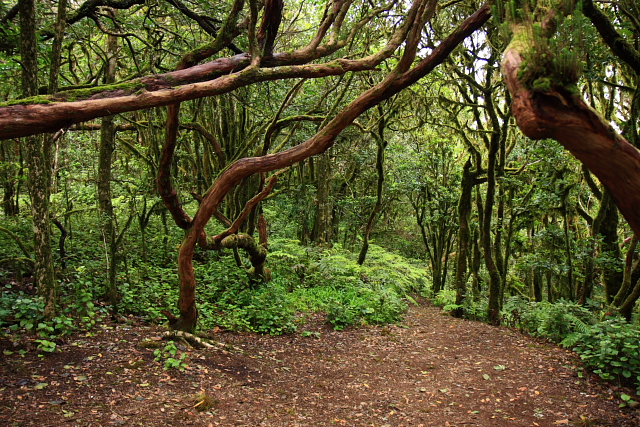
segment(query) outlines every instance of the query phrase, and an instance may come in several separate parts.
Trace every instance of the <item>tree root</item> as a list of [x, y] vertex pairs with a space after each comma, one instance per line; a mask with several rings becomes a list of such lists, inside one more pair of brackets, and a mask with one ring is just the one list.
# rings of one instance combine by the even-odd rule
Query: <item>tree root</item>
[[182, 339], [195, 348], [205, 348], [210, 349], [219, 350], [226, 354], [228, 350], [237, 350], [233, 345], [227, 344], [214, 342], [212, 343], [208, 342], [202, 338], [190, 333], [182, 331], [175, 330], [163, 332], [162, 339]]

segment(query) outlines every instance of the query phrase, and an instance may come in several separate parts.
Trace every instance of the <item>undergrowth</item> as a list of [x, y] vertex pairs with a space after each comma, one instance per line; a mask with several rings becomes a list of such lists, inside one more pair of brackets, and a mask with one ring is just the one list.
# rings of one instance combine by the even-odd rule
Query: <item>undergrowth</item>
[[[275, 335], [294, 332], [305, 320], [305, 313], [316, 312], [326, 313], [326, 322], [338, 331], [349, 326], [367, 324], [385, 324], [399, 321], [407, 307], [407, 301], [414, 302], [409, 293], [423, 293], [428, 285], [424, 267], [372, 244], [364, 266], [357, 265], [356, 255], [338, 247], [325, 250], [313, 247], [302, 247], [297, 241], [275, 239], [271, 242], [268, 263], [273, 272], [273, 280], [267, 283], [256, 284], [236, 264], [232, 254], [208, 252], [200, 255], [195, 263], [199, 317], [199, 328], [205, 330], [217, 327], [234, 331], [248, 331]], [[0, 297], [0, 328], [7, 328], [10, 333], [36, 333], [43, 351], [54, 351], [56, 337], [79, 330], [89, 330], [114, 310], [103, 302], [104, 284], [97, 280], [95, 270], [79, 267], [61, 283], [61, 305], [58, 316], [48, 321], [42, 318], [43, 303], [37, 296], [24, 293], [7, 284]], [[178, 280], [174, 265], [165, 268], [150, 264], [137, 264], [128, 267], [126, 273], [119, 276], [119, 297], [118, 314], [143, 316], [146, 320], [161, 322], [165, 318], [160, 312], [164, 309], [175, 310], [179, 294]]]
[[503, 310], [503, 317], [507, 323], [531, 335], [553, 341], [576, 352], [588, 367], [605, 380], [616, 380], [621, 384], [636, 387], [640, 394], [640, 328], [627, 322], [624, 318], [606, 312], [602, 320], [598, 319], [597, 315], [575, 302], [560, 300], [553, 303], [543, 302], [531, 302], [521, 297], [512, 297], [506, 301]]

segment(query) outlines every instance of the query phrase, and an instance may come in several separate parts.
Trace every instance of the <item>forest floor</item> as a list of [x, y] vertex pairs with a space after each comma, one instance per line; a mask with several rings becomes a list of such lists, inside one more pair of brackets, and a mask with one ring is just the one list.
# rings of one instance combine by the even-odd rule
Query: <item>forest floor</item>
[[557, 346], [521, 335], [515, 330], [451, 318], [420, 299], [420, 306], [411, 306], [401, 324], [388, 326], [369, 326], [337, 332], [327, 327], [319, 314], [306, 318], [296, 334], [276, 337], [222, 332], [214, 334], [217, 341], [226, 343], [225, 349], [187, 349], [186, 369], [181, 372], [154, 360], [153, 350], [139, 346], [144, 338], [160, 339], [162, 328], [132, 319], [124, 324], [103, 325], [90, 335], [75, 335], [58, 345], [59, 351], [39, 357], [34, 348], [21, 356], [18, 350], [29, 344], [0, 339], [0, 426], [343, 426], [559, 426], [640, 426], [640, 413], [630, 408], [619, 409], [619, 393], [632, 393], [582, 372], [578, 357]]

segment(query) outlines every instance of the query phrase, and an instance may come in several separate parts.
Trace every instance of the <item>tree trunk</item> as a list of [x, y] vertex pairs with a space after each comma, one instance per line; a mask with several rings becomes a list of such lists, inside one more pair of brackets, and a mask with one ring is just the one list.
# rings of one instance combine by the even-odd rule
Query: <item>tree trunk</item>
[[[45, 138], [42, 134], [29, 137], [25, 140], [27, 164], [29, 170], [28, 181], [33, 220], [34, 238], [35, 272], [34, 278], [37, 284], [39, 295], [44, 298], [45, 306], [43, 314], [46, 319], [55, 316], [57, 300], [57, 285], [53, 267], [52, 252], [50, 236], [49, 201], [51, 160], [47, 153], [51, 151], [45, 147]], [[23, 96], [27, 97], [37, 95], [38, 89], [37, 70], [38, 72], [36, 34], [36, 13], [34, 0], [19, 0], [21, 31], [21, 43]]]
[[638, 240], [637, 236], [634, 234], [629, 247], [625, 261], [624, 280], [622, 285], [615, 297], [612, 303], [613, 306], [618, 307], [625, 301], [632, 292], [631, 288], [632, 282], [633, 271], [638, 268], [640, 260], [635, 262], [633, 261]]
[[607, 304], [611, 304], [619, 290], [624, 280], [624, 270], [621, 251], [618, 240], [618, 212], [616, 206], [608, 195], [609, 191], [604, 191], [601, 203], [604, 205], [600, 208], [605, 210], [605, 215], [599, 228], [599, 234], [602, 238], [601, 248], [603, 253], [607, 255], [611, 262], [607, 262], [603, 267], [603, 281], [605, 288], [605, 296]]
[[[117, 255], [116, 238], [116, 224], [112, 201], [111, 186], [111, 179], [112, 159], [115, 148], [115, 125], [113, 115], [102, 118], [98, 170], [98, 192], [100, 219], [107, 262], [107, 283], [106, 294], [114, 312], [117, 312], [118, 296], [116, 282]], [[107, 42], [107, 61], [105, 73], [105, 84], [115, 83], [116, 72], [117, 36], [108, 35]]]
[[313, 239], [316, 245], [331, 245], [332, 223], [331, 215], [332, 211], [331, 194], [331, 188], [332, 180], [331, 176], [332, 172], [330, 154], [326, 152], [318, 156], [316, 165], [317, 175], [316, 212], [313, 231]]
[[381, 209], [384, 184], [384, 167], [385, 153], [387, 142], [384, 137], [384, 131], [386, 124], [382, 109], [378, 105], [378, 113], [382, 116], [379, 121], [378, 126], [378, 134], [375, 139], [377, 143], [376, 169], [377, 173], [376, 201], [368, 219], [363, 235], [363, 244], [357, 261], [359, 265], [363, 265], [365, 261], [369, 245], [369, 237], [375, 221], [375, 219]]
[[470, 230], [469, 219], [472, 209], [472, 192], [475, 181], [474, 176], [471, 171], [471, 161], [470, 159], [464, 164], [461, 185], [461, 192], [458, 207], [458, 220], [459, 220], [457, 257], [455, 278], [456, 300], [455, 304], [459, 307], [452, 312], [455, 317], [462, 317], [464, 313], [462, 305], [464, 304], [467, 291], [466, 281], [467, 277], [467, 260], [469, 256], [469, 248], [471, 235]]
[[491, 236], [491, 228], [496, 187], [496, 159], [499, 146], [499, 137], [494, 133], [491, 138], [488, 156], [487, 179], [487, 188], [484, 209], [484, 222], [482, 225], [483, 245], [485, 264], [489, 274], [489, 298], [487, 314], [492, 324], [499, 325], [501, 304], [500, 298], [502, 285], [500, 273], [494, 261], [493, 248]]
[[520, 49], [527, 45], [522, 41], [510, 45], [506, 50], [503, 62], [503, 70], [508, 89], [512, 96], [512, 110], [519, 127], [525, 135], [534, 140], [550, 138], [555, 139], [567, 149], [593, 172], [609, 191], [612, 198], [636, 234], [640, 234], [640, 153], [614, 130], [600, 115], [569, 90], [561, 88], [546, 92], [535, 92], [524, 88], [517, 78], [522, 61]]
[[16, 186], [16, 182], [17, 180], [15, 176], [16, 171], [14, 167], [15, 159], [11, 152], [11, 146], [16, 145], [13, 143], [8, 143], [0, 144], [0, 162], [4, 163], [4, 167], [0, 170], [2, 173], [0, 177], [2, 179], [3, 193], [2, 206], [5, 216], [10, 217], [14, 217], [19, 213], [18, 210]]

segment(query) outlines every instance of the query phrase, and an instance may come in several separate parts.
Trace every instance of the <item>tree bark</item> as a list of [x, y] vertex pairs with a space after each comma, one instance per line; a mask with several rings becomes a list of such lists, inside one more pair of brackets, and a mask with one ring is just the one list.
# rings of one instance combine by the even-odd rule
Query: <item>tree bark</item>
[[325, 246], [331, 246], [332, 222], [332, 206], [331, 199], [332, 175], [332, 170], [331, 159], [328, 151], [318, 156], [316, 164], [317, 177], [316, 181], [317, 185], [316, 200], [316, 212], [312, 234], [312, 237], [315, 244]]
[[[116, 283], [117, 258], [116, 235], [116, 224], [112, 201], [111, 182], [112, 159], [115, 148], [115, 125], [113, 115], [102, 118], [101, 126], [98, 169], [98, 181], [97, 179], [100, 220], [105, 248], [107, 265], [107, 281], [106, 294], [114, 312], [117, 312], [118, 293]], [[105, 84], [115, 83], [116, 75], [117, 51], [117, 36], [107, 35], [107, 63], [105, 69]]]
[[503, 63], [503, 70], [506, 82], [513, 99], [512, 110], [519, 127], [525, 135], [534, 140], [550, 138], [558, 141], [593, 172], [608, 190], [613, 200], [636, 234], [640, 234], [640, 153], [614, 130], [601, 116], [581, 99], [568, 90], [559, 89], [548, 93], [534, 92], [523, 87], [518, 80], [518, 73], [522, 60], [519, 49], [522, 45], [512, 43], [505, 52]]
[[475, 177], [471, 170], [471, 160], [469, 159], [463, 167], [463, 173], [461, 183], [461, 192], [458, 205], [458, 218], [459, 222], [458, 235], [458, 242], [455, 280], [456, 300], [455, 305], [460, 306], [453, 311], [454, 317], [462, 317], [464, 313], [462, 305], [465, 301], [467, 290], [466, 282], [467, 278], [467, 260], [469, 256], [469, 249], [471, 236], [469, 220], [472, 210], [472, 198], [473, 188], [476, 183]]
[[[242, 180], [252, 174], [276, 170], [293, 164], [325, 151], [332, 146], [337, 136], [366, 110], [389, 98], [420, 79], [445, 60], [456, 46], [487, 21], [490, 15], [489, 7], [485, 5], [465, 21], [428, 56], [411, 69], [423, 26], [435, 10], [435, 2], [415, 3], [416, 10], [410, 12], [407, 20], [416, 20], [407, 27], [402, 27], [393, 39], [398, 41], [398, 45], [406, 38], [406, 43], [405, 51], [396, 68], [382, 82], [361, 94], [345, 108], [315, 135], [303, 143], [282, 152], [259, 157], [240, 159], [229, 166], [219, 177], [205, 196], [180, 247], [178, 262], [178, 272], [180, 283], [180, 297], [179, 301], [180, 319], [175, 327], [182, 330], [191, 330], [196, 327], [197, 311], [195, 303], [195, 277], [192, 260], [196, 245], [206, 239], [204, 228], [227, 194]], [[413, 29], [408, 38], [405, 32], [409, 29]]]
[[[57, 285], [54, 272], [50, 236], [49, 201], [51, 160], [45, 145], [44, 135], [29, 136], [25, 141], [27, 164], [29, 169], [28, 182], [33, 220], [34, 238], [35, 272], [35, 279], [38, 289], [38, 294], [44, 299], [45, 305], [43, 313], [45, 318], [51, 318], [55, 315], [57, 300]], [[23, 93], [25, 97], [36, 95], [38, 90], [38, 72], [36, 33], [36, 13], [34, 0], [19, 0], [19, 7], [21, 30], [21, 54], [23, 74], [22, 75]]]
[[483, 243], [483, 248], [485, 263], [489, 276], [489, 298], [487, 312], [488, 317], [493, 325], [500, 325], [500, 313], [501, 303], [500, 299], [502, 283], [500, 273], [494, 259], [491, 232], [491, 228], [496, 188], [496, 161], [499, 145], [499, 137], [494, 133], [491, 137], [488, 155], [487, 176], [487, 185], [486, 196], [484, 206], [484, 221], [482, 225]]
[[370, 234], [374, 224], [375, 219], [382, 207], [382, 200], [384, 185], [384, 169], [385, 151], [388, 143], [384, 137], [384, 130], [386, 126], [386, 121], [384, 117], [382, 109], [378, 106], [378, 111], [382, 117], [380, 119], [378, 126], [378, 133], [376, 138], [377, 147], [376, 166], [377, 176], [376, 197], [376, 201], [368, 219], [363, 236], [363, 244], [357, 261], [359, 265], [363, 265], [365, 261], [369, 246], [369, 242]]
[[602, 238], [601, 250], [611, 258], [611, 263], [607, 262], [603, 269], [603, 281], [605, 289], [605, 296], [607, 304], [611, 304], [618, 292], [624, 280], [624, 264], [620, 248], [618, 234], [618, 210], [609, 196], [608, 198], [608, 191], [605, 191], [601, 202], [604, 206], [600, 207], [605, 210], [605, 214], [599, 228], [599, 234]]

